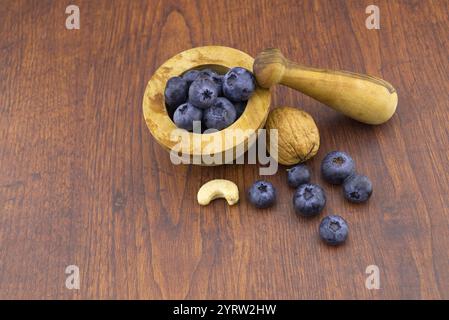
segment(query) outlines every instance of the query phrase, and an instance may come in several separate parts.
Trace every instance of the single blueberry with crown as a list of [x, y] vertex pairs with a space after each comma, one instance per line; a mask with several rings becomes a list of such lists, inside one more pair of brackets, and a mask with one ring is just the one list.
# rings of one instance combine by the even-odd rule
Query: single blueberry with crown
[[360, 203], [365, 202], [369, 199], [371, 195], [373, 190], [372, 183], [369, 178], [363, 175], [354, 174], [345, 179], [343, 186], [343, 193], [345, 198], [351, 202], [356, 203]]
[[230, 101], [225, 98], [219, 97], [212, 106], [204, 111], [203, 121], [207, 129], [214, 129], [221, 130], [229, 126], [235, 121], [236, 117], [236, 111], [234, 105]]
[[204, 69], [200, 71], [199, 76], [201, 78], [208, 78], [210, 79], [216, 84], [217, 88], [217, 94], [218, 96], [222, 96], [223, 94], [222, 88], [223, 80], [223, 75], [218, 74], [218, 73], [211, 69]]
[[186, 102], [188, 94], [188, 85], [187, 81], [180, 77], [171, 77], [167, 82], [164, 94], [166, 104], [168, 107], [169, 114], [172, 115], [174, 111], [177, 107]]
[[200, 74], [200, 71], [196, 70], [190, 70], [186, 72], [182, 77], [188, 84], [189, 85], [194, 81], [195, 81]]
[[274, 187], [270, 182], [259, 180], [252, 185], [248, 191], [248, 196], [249, 202], [257, 208], [261, 209], [271, 207], [275, 203], [276, 199], [276, 191]]
[[254, 75], [251, 72], [244, 68], [236, 67], [231, 69], [224, 75], [223, 82], [223, 94], [229, 99], [234, 102], [241, 101], [246, 101], [250, 98], [254, 91], [256, 87], [256, 83]]
[[177, 127], [190, 131], [194, 130], [193, 129], [193, 121], [201, 121], [202, 117], [202, 110], [195, 107], [189, 103], [184, 103], [177, 108], [173, 116], [173, 120]]
[[196, 80], [192, 82], [189, 89], [188, 96], [189, 96], [188, 101], [195, 106], [202, 109], [206, 109], [212, 106], [218, 96], [218, 90], [215, 82], [208, 77], [203, 77], [199, 76]]
[[331, 215], [322, 219], [319, 228], [319, 232], [320, 236], [327, 244], [336, 246], [342, 244], [346, 241], [348, 235], [349, 229], [347, 224], [345, 220], [341, 216], [335, 215]]
[[303, 164], [299, 164], [289, 169], [287, 169], [287, 182], [290, 187], [295, 188], [296, 188], [303, 184], [310, 182], [311, 176], [310, 170], [309, 169], [307, 165]]
[[326, 155], [322, 162], [321, 167], [321, 172], [324, 179], [328, 182], [332, 184], [342, 184], [344, 180], [355, 172], [355, 167], [353, 159], [346, 153], [341, 151], [332, 151]]
[[326, 197], [323, 189], [319, 186], [315, 184], [307, 183], [299, 186], [295, 192], [293, 198], [293, 204], [295, 211], [299, 214], [307, 217], [314, 216], [320, 213], [324, 209], [326, 202]]

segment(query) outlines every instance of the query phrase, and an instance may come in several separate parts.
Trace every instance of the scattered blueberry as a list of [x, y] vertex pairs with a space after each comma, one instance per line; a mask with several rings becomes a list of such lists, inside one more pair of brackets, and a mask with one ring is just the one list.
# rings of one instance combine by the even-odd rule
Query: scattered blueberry
[[195, 81], [200, 74], [200, 71], [196, 70], [189, 70], [189, 71], [185, 73], [182, 77], [188, 84], [189, 85], [194, 81]]
[[344, 181], [343, 185], [343, 189], [344, 197], [351, 202], [357, 203], [361, 203], [367, 201], [370, 197], [373, 191], [372, 184], [369, 178], [363, 175], [353, 174]]
[[214, 103], [217, 98], [218, 94], [218, 90], [216, 85], [214, 81], [207, 77], [199, 77], [194, 81], [193, 81], [189, 89], [188, 93], [189, 97], [188, 101], [195, 106], [202, 109], [205, 109], [209, 107]]
[[171, 113], [170, 111], [173, 111], [180, 105], [187, 101], [188, 88], [188, 84], [183, 78], [179, 77], [171, 77], [167, 82], [164, 95], [165, 95], [165, 102], [169, 108], [169, 113]]
[[255, 207], [260, 208], [267, 208], [271, 206], [275, 203], [276, 197], [276, 191], [272, 184], [269, 182], [259, 180], [254, 183], [251, 187], [248, 192], [248, 196], [249, 200]]
[[289, 186], [293, 188], [296, 188], [303, 184], [308, 183], [310, 182], [311, 174], [309, 169], [307, 165], [303, 164], [299, 164], [289, 169], [287, 169], [287, 181]]
[[238, 102], [234, 102], [234, 105], [237, 113], [237, 117], [235, 118], [239, 118], [242, 115], [245, 110], [247, 102], [248, 101], [240, 101]]
[[203, 120], [206, 127], [210, 129], [214, 129], [221, 130], [229, 126], [235, 121], [236, 117], [236, 111], [234, 105], [230, 101], [223, 97], [219, 97], [212, 106], [204, 111]]
[[353, 159], [345, 152], [337, 151], [332, 151], [326, 155], [322, 162], [321, 167], [321, 171], [323, 178], [327, 181], [332, 184], [342, 184], [345, 179], [349, 176], [354, 173], [355, 167]]
[[326, 202], [326, 197], [323, 189], [319, 186], [314, 184], [307, 183], [299, 186], [295, 192], [293, 198], [293, 205], [297, 213], [306, 216], [313, 216], [318, 214], [324, 209]]
[[347, 238], [349, 229], [347, 224], [345, 220], [341, 217], [337, 215], [331, 215], [324, 218], [321, 222], [319, 228], [319, 232], [320, 236], [327, 244], [332, 245], [339, 245], [345, 242]]
[[234, 102], [239, 101], [247, 101], [250, 97], [256, 88], [256, 84], [254, 76], [251, 72], [246, 69], [240, 67], [236, 67], [229, 70], [225, 75], [223, 81], [223, 92], [226, 97]]
[[201, 121], [202, 117], [202, 110], [195, 107], [189, 103], [184, 103], [178, 107], [174, 113], [173, 120], [177, 127], [190, 131], [194, 130], [193, 129], [193, 121]]

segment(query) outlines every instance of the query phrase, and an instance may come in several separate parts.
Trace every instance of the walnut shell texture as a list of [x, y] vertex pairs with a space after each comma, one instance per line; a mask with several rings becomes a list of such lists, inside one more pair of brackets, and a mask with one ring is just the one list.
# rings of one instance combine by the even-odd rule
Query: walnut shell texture
[[[319, 132], [314, 120], [308, 113], [297, 108], [291, 107], [278, 107], [269, 112], [265, 127], [268, 131], [267, 133], [268, 147], [270, 146], [269, 131], [272, 129], [278, 129], [278, 157], [277, 161], [281, 164], [286, 165], [293, 165], [307, 160], [313, 157], [318, 151], [320, 144]], [[272, 155], [275, 159], [275, 155]]]

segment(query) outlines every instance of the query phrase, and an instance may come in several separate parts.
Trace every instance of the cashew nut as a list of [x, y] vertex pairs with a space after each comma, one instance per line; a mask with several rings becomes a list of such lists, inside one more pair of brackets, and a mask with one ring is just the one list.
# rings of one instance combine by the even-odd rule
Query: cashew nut
[[199, 190], [197, 196], [197, 200], [200, 205], [207, 205], [213, 200], [219, 198], [225, 198], [229, 205], [235, 205], [239, 200], [239, 191], [237, 185], [233, 182], [228, 180], [220, 179], [216, 179], [208, 182], [203, 185]]

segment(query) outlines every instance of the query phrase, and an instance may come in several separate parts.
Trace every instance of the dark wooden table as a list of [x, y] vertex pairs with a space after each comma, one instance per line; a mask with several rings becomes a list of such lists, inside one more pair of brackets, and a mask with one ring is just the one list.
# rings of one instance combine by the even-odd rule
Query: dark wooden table
[[[42, 1], [1, 1], [0, 10], [0, 298], [40, 298], [75, 299], [80, 298], [199, 299], [295, 299], [300, 298], [341, 299], [449, 298], [449, 156], [448, 1], [437, 1], [126, 1]], [[329, 201], [324, 213], [344, 215], [351, 227], [347, 245], [337, 248], [327, 247], [318, 238], [317, 229], [320, 219], [297, 218], [291, 204], [292, 192], [286, 185], [285, 168], [281, 167], [277, 175], [265, 177], [280, 191], [276, 207], [262, 211], [253, 209], [243, 195], [258, 175], [258, 165], [208, 167], [171, 165], [168, 153], [154, 142], [143, 120], [141, 104], [145, 85], [157, 67], [174, 54], [189, 48], [213, 44], [235, 47], [254, 56], [265, 47], [278, 47], [291, 59], [310, 66], [344, 69], [383, 77], [397, 88], [400, 104], [392, 120], [382, 126], [367, 126], [348, 119], [291, 89], [277, 87], [273, 93], [272, 106], [288, 105], [302, 108], [314, 116], [321, 133], [321, 149], [310, 163], [314, 181], [324, 186]], [[367, 205], [351, 205], [342, 198], [340, 188], [324, 184], [318, 170], [323, 155], [334, 149], [347, 150], [356, 161], [358, 169], [373, 179], [374, 193]], [[196, 204], [196, 193], [201, 184], [214, 177], [235, 180], [241, 191], [241, 203], [231, 208], [220, 200], [203, 209]], [[65, 29], [67, 5], [76, 3], [81, 11], [81, 30]], [[365, 8], [372, 3], [380, 7], [380, 30], [367, 30]], [[368, 265], [378, 265], [380, 273], [380, 290], [368, 290], [365, 286]], [[67, 265], [79, 266], [80, 290], [70, 290], [65, 287]]]

